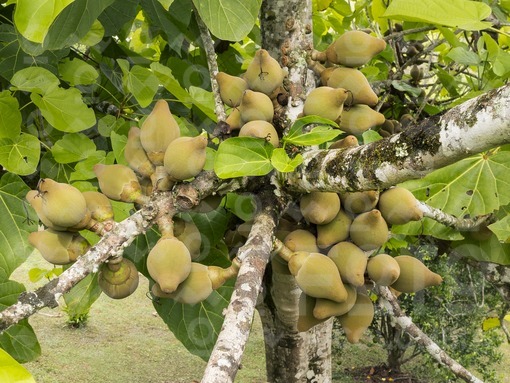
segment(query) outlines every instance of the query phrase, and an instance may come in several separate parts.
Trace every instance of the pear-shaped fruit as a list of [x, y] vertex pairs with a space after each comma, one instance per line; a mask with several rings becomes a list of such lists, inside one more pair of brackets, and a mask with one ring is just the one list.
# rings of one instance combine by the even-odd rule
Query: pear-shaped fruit
[[193, 305], [206, 299], [213, 291], [211, 281], [208, 275], [208, 267], [199, 263], [192, 262], [190, 271], [188, 277], [181, 283], [179, 285], [175, 291], [169, 294], [169, 297], [180, 303]]
[[174, 292], [178, 285], [186, 279], [191, 269], [191, 255], [185, 244], [175, 238], [161, 238], [148, 254], [147, 259], [147, 269], [150, 275], [159, 285], [162, 291], [166, 293], [170, 293]]
[[363, 104], [357, 104], [346, 110], [344, 108], [339, 120], [339, 129], [349, 134], [360, 136], [366, 131], [384, 123], [385, 119], [384, 115]]
[[359, 143], [357, 138], [353, 135], [349, 135], [344, 138], [334, 142], [328, 147], [331, 149], [342, 149], [346, 148], [359, 146]]
[[289, 269], [294, 276], [298, 285], [305, 294], [317, 298], [326, 298], [338, 302], [344, 302], [347, 298], [347, 292], [343, 284], [339, 273], [333, 261], [325, 255], [319, 253], [297, 252], [290, 259], [288, 263]]
[[347, 299], [343, 302], [337, 302], [326, 299], [318, 298], [316, 301], [315, 306], [313, 310], [313, 316], [320, 320], [324, 320], [330, 317], [343, 315], [351, 310], [354, 305], [356, 301], [357, 295], [357, 290], [352, 286], [348, 284], [344, 284], [348, 294]]
[[362, 72], [356, 69], [350, 68], [339, 67], [332, 71], [327, 82], [327, 86], [329, 87], [345, 89], [349, 91], [351, 95], [348, 99], [348, 105], [357, 104], [363, 104], [371, 106], [375, 106], [378, 102], [378, 98], [377, 96], [371, 87], [368, 81]]
[[42, 206], [43, 202], [42, 195], [39, 191], [35, 190], [30, 190], [25, 197], [27, 201], [28, 201], [35, 211], [40, 221], [48, 228], [59, 231], [66, 231], [68, 228], [56, 225], [55, 225], [47, 218], [42, 211]]
[[164, 161], [165, 169], [171, 178], [175, 180], [185, 180], [196, 176], [204, 167], [206, 160], [206, 150], [208, 141], [206, 135], [201, 135], [194, 137], [181, 137], [176, 139], [169, 144], [165, 154]]
[[225, 122], [230, 126], [230, 130], [238, 130], [242, 127], [243, 123], [241, 119], [241, 114], [239, 108], [234, 108], [228, 116]]
[[405, 293], [411, 293], [416, 292], [428, 287], [439, 285], [442, 281], [442, 277], [428, 269], [421, 261], [411, 256], [404, 255], [393, 258], [398, 262], [400, 269], [400, 274], [398, 278], [391, 286], [393, 288], [398, 291]]
[[330, 192], [312, 192], [307, 194], [302, 195], [300, 199], [300, 210], [303, 216], [308, 222], [322, 225], [327, 224], [333, 220], [340, 210], [340, 198], [336, 193]]
[[350, 242], [344, 242], [340, 242], [333, 246], [328, 252], [327, 256], [333, 260], [339, 271], [343, 282], [348, 283], [354, 286], [363, 286], [365, 280], [364, 275], [367, 265], [368, 258], [364, 251], [357, 246]]
[[351, 192], [347, 192], [340, 195], [341, 202], [344, 209], [349, 212], [354, 214], [358, 214], [369, 211], [375, 208], [379, 199], [379, 192], [374, 190], [374, 191]]
[[220, 96], [223, 102], [227, 105], [231, 107], [235, 107], [240, 105], [241, 101], [244, 91], [248, 89], [248, 84], [245, 79], [237, 76], [233, 76], [228, 74], [224, 72], [218, 72], [216, 79], [218, 83], [219, 88]]
[[389, 286], [395, 282], [398, 278], [400, 274], [400, 267], [397, 261], [391, 256], [387, 254], [382, 253], [374, 256], [369, 259], [367, 267], [367, 272], [369, 277], [377, 284], [383, 286]]
[[29, 243], [36, 248], [37, 248], [45, 260], [55, 265], [64, 265], [74, 262], [78, 257], [82, 255], [88, 250], [90, 246], [86, 239], [79, 234], [60, 231], [55, 231], [51, 229], [44, 230], [30, 233], [28, 237]]
[[271, 100], [267, 95], [263, 93], [250, 90], [246, 90], [243, 95], [239, 108], [241, 119], [243, 123], [256, 120], [262, 120], [270, 122], [273, 120], [274, 112], [273, 104]]
[[188, 249], [193, 260], [200, 256], [200, 251], [202, 240], [200, 232], [195, 224], [191, 221], [186, 221], [182, 219], [178, 218], [174, 218], [174, 233], [175, 237], [185, 244]]
[[383, 192], [380, 197], [378, 207], [385, 220], [390, 224], [404, 224], [413, 221], [420, 221], [423, 217], [423, 212], [419, 206], [419, 202], [410, 191], [402, 187], [394, 187]]
[[53, 225], [63, 227], [71, 227], [76, 225], [83, 221], [86, 217], [88, 213], [86, 201], [81, 192], [73, 186], [65, 183], [60, 183], [48, 178], [39, 180], [38, 188], [42, 201], [41, 211], [44, 215]]
[[239, 269], [241, 265], [237, 258], [234, 258], [232, 264], [227, 268], [223, 268], [216, 266], [211, 266], [213, 265], [208, 266], [208, 276], [211, 281], [212, 285], [212, 289], [215, 290], [222, 286], [228, 279], [235, 277], [238, 273]]
[[358, 67], [364, 65], [376, 55], [384, 50], [386, 46], [386, 42], [383, 40], [372, 36], [362, 31], [348, 31], [343, 34], [329, 46], [326, 52], [327, 60], [332, 63], [353, 67]]
[[140, 138], [142, 145], [146, 152], [148, 157], [154, 165], [163, 165], [163, 163], [165, 152], [170, 142], [180, 136], [180, 130], [177, 122], [171, 113], [168, 104], [165, 100], [158, 100], [155, 105], [152, 111], [141, 125]]
[[141, 189], [141, 187], [136, 175], [132, 169], [124, 165], [118, 164], [110, 165], [96, 164], [93, 169], [97, 177], [101, 191], [104, 194], [109, 198], [113, 200], [127, 202], [138, 202], [143, 196]]
[[317, 319], [313, 314], [314, 308], [316, 305], [316, 299], [307, 295], [304, 293], [302, 293], [299, 298], [298, 309], [299, 314], [297, 322], [297, 328], [298, 332], [303, 332], [307, 331], [316, 325], [323, 322], [327, 319]]
[[305, 101], [303, 111], [303, 115], [315, 115], [335, 121], [341, 115], [344, 104], [348, 98], [350, 93], [345, 89], [339, 88], [335, 88], [328, 86], [323, 86], [314, 89], [309, 93]]
[[252, 137], [256, 137], [265, 139], [269, 142], [275, 147], [279, 147], [279, 139], [278, 134], [276, 130], [272, 124], [266, 121], [260, 120], [254, 120], [246, 123], [241, 127], [239, 134], [240, 137], [245, 136]]
[[123, 258], [119, 261], [114, 263], [103, 263], [100, 267], [98, 275], [98, 282], [99, 286], [104, 293], [111, 298], [116, 299], [122, 299], [132, 294], [137, 289], [139, 282], [139, 274], [133, 262], [127, 259]]
[[374, 209], [372, 210], [358, 215], [353, 221], [350, 228], [350, 237], [353, 243], [365, 251], [374, 250], [383, 245], [387, 241], [389, 233], [388, 227], [379, 210]]
[[140, 129], [137, 127], [131, 127], [128, 133], [128, 137], [125, 148], [124, 152], [124, 156], [129, 166], [137, 173], [144, 177], [150, 177], [154, 172], [155, 168], [153, 164], [149, 159], [141, 143], [140, 136]]
[[320, 251], [317, 245], [317, 240], [315, 236], [310, 232], [306, 230], [300, 229], [296, 229], [288, 234], [283, 241], [286, 247], [288, 247], [292, 252], [303, 251], [313, 253], [318, 253]]
[[82, 193], [86, 201], [88, 210], [89, 210], [93, 219], [99, 222], [103, 222], [107, 220], [113, 220], [114, 216], [113, 206], [107, 196], [102, 193], [95, 191], [86, 191]]
[[323, 225], [317, 225], [317, 244], [319, 248], [324, 249], [329, 247], [339, 242], [344, 241], [349, 237], [350, 227], [352, 220], [351, 216], [345, 213], [341, 208], [338, 213], [332, 221], [327, 224]]
[[248, 84], [250, 89], [270, 95], [272, 92], [283, 84], [284, 72], [279, 64], [275, 59], [271, 57], [267, 51], [263, 49], [259, 49], [255, 54], [254, 58], [247, 68], [244, 77]]
[[338, 320], [342, 327], [346, 335], [347, 340], [351, 343], [358, 343], [363, 333], [367, 330], [373, 319], [374, 315], [374, 307], [372, 301], [367, 295], [361, 293], [357, 293], [356, 301], [352, 308], [345, 314], [338, 317]]

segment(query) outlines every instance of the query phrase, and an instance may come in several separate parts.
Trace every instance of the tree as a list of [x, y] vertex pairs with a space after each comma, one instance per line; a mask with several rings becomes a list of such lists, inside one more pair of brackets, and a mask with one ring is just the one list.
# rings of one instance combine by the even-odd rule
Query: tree
[[[152, 277], [145, 259], [160, 237], [174, 237], [174, 221], [192, 222], [201, 232], [202, 247], [196, 260], [218, 273], [237, 274], [236, 280], [214, 290], [202, 304], [188, 305], [163, 297], [157, 308], [163, 319], [190, 351], [210, 360], [202, 381], [233, 381], [244, 349], [256, 303], [265, 328], [268, 381], [329, 381], [331, 319], [302, 332], [296, 331], [302, 289], [281, 260], [295, 256], [274, 234], [283, 231], [284, 213], [296, 219], [296, 203], [303, 194], [314, 192], [340, 193], [387, 189], [402, 182], [422, 202], [415, 204], [427, 220], [392, 227], [393, 238], [382, 247], [400, 248], [413, 236], [431, 236], [443, 240], [473, 261], [510, 301], [507, 208], [510, 198], [505, 186], [510, 126], [507, 114], [510, 92], [506, 83], [510, 70], [507, 35], [508, 3], [502, 2], [481, 3], [458, 0], [446, 5], [431, 1], [283, 1], [191, 1], [117, 0], [54, 2], [36, 3], [21, 0], [3, 5], [0, 62], [3, 83], [0, 151], [4, 244], [0, 246], [0, 258], [5, 266], [0, 287], [4, 309], [0, 314], [0, 330], [11, 333], [1, 343], [3, 349], [16, 354], [7, 340], [19, 333], [32, 340], [34, 335], [25, 319], [43, 306], [57, 307], [59, 298], [87, 276], [89, 284], [98, 283], [92, 275], [106, 260], [130, 259], [143, 274]], [[172, 114], [183, 136], [210, 137], [205, 168], [190, 181], [169, 180], [160, 158], [150, 186], [156, 189], [149, 197], [139, 194], [116, 198], [129, 202], [114, 204], [116, 221], [92, 227], [97, 235], [81, 233], [93, 246], [62, 273], [38, 291], [25, 293], [23, 286], [7, 278], [32, 250], [27, 241], [28, 233], [35, 231], [38, 218], [30, 208], [25, 214], [23, 200], [29, 189], [46, 192], [39, 179], [71, 184], [81, 190], [96, 190], [103, 165], [126, 164], [124, 154], [131, 125], [143, 125], [158, 109], [155, 100], [169, 100]], [[362, 69], [379, 95], [377, 107], [390, 120], [407, 120], [404, 130], [393, 121], [378, 129], [359, 135], [360, 146], [331, 150], [328, 143], [342, 135], [333, 122], [313, 115], [298, 119], [307, 95], [317, 86], [324, 51], [340, 33], [368, 27], [388, 45]], [[219, 69], [236, 76], [246, 69], [241, 63], [251, 60], [260, 45], [288, 71], [274, 103], [274, 123], [285, 146], [277, 149], [261, 138], [233, 138], [215, 78]], [[398, 324], [465, 381], [479, 381], [444, 353], [402, 312], [394, 295], [383, 285], [374, 290], [380, 303], [394, 316]], [[463, 237], [462, 232], [482, 231], [489, 227], [491, 236], [486, 242]], [[181, 320], [168, 314], [177, 310], [196, 320], [184, 331], [178, 330]], [[199, 209], [215, 195], [226, 196], [219, 208]], [[14, 355], [20, 362], [36, 356], [37, 350], [24, 344], [24, 355]], [[246, 239], [236, 243], [235, 227], [245, 220]], [[84, 293], [80, 303], [92, 304], [96, 296]], [[194, 336], [193, 331], [211, 334], [210, 339]], [[235, 251], [236, 261], [231, 264], [228, 252]], [[280, 258], [270, 256], [275, 249]]]

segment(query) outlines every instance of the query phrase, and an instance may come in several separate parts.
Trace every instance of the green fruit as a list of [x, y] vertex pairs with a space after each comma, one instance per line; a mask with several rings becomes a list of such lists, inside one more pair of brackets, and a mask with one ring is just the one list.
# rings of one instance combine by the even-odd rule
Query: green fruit
[[233, 76], [228, 74], [224, 72], [218, 72], [216, 79], [218, 83], [219, 88], [220, 96], [223, 102], [227, 105], [231, 107], [236, 107], [240, 105], [241, 101], [244, 91], [248, 89], [248, 83], [242, 78], [237, 76]]
[[327, 256], [333, 260], [339, 271], [343, 282], [348, 283], [354, 286], [363, 286], [365, 281], [364, 275], [367, 265], [368, 258], [364, 251], [352, 243], [348, 242], [339, 242], [330, 249]]
[[255, 54], [254, 58], [247, 68], [244, 77], [248, 84], [250, 89], [269, 95], [283, 84], [284, 72], [277, 61], [269, 55], [267, 51], [263, 49], [259, 49]]
[[347, 340], [351, 343], [358, 343], [363, 333], [367, 330], [373, 319], [374, 315], [374, 307], [370, 298], [366, 294], [357, 293], [356, 301], [352, 308], [345, 314], [338, 317], [338, 320], [342, 327], [346, 335]]
[[[176, 289], [176, 290], [169, 294], [169, 297], [180, 303], [192, 305], [196, 304], [206, 299], [213, 291], [211, 281], [208, 274], [208, 267], [198, 263], [192, 262], [190, 271], [187, 277]], [[165, 288], [161, 288], [163, 292]]]
[[176, 238], [185, 244], [188, 249], [193, 260], [200, 256], [200, 251], [202, 240], [200, 232], [195, 224], [191, 221], [186, 221], [182, 219], [178, 218], [174, 218], [174, 234]]
[[416, 292], [428, 287], [438, 285], [442, 283], [442, 277], [428, 269], [422, 262], [411, 256], [404, 255], [393, 258], [398, 262], [400, 269], [400, 274], [398, 278], [391, 286], [391, 287], [400, 292], [405, 293], [411, 293]]
[[60, 231], [65, 231], [68, 229], [65, 227], [55, 225], [46, 217], [42, 211], [42, 203], [43, 205], [42, 195], [39, 191], [35, 190], [30, 190], [25, 197], [35, 211], [39, 219], [43, 224], [45, 226], [53, 230]]
[[93, 219], [99, 222], [103, 222], [109, 220], [114, 220], [114, 213], [112, 205], [109, 199], [102, 193], [94, 191], [86, 191], [82, 193], [86, 201], [88, 210], [89, 210]]
[[308, 231], [302, 229], [298, 229], [291, 232], [285, 237], [284, 242], [285, 246], [289, 248], [292, 252], [303, 251], [313, 253], [321, 252], [317, 246], [317, 239], [313, 234]]
[[228, 268], [223, 268], [216, 266], [207, 266], [208, 270], [208, 276], [210, 280], [212, 285], [212, 289], [215, 290], [222, 286], [228, 279], [235, 277], [238, 273], [240, 266], [240, 262], [235, 258], [232, 263]]
[[278, 134], [276, 130], [272, 124], [266, 121], [260, 120], [254, 120], [248, 122], [241, 127], [239, 134], [240, 137], [253, 137], [262, 138], [271, 143], [275, 147], [279, 147], [279, 139]]
[[372, 36], [362, 31], [356, 31], [347, 31], [331, 44], [326, 51], [327, 59], [331, 63], [353, 67], [358, 67], [364, 65], [376, 55], [384, 50], [386, 46], [386, 42], [383, 40]]
[[352, 242], [365, 251], [374, 250], [382, 246], [387, 241], [389, 234], [388, 227], [379, 210], [374, 209], [372, 210], [358, 215], [353, 221], [350, 228], [350, 235]]
[[274, 113], [273, 104], [271, 100], [267, 95], [263, 93], [250, 90], [246, 90], [243, 95], [241, 103], [239, 107], [241, 119], [243, 123], [256, 120], [262, 120], [270, 122], [273, 120]]
[[327, 82], [327, 86], [335, 88], [345, 89], [351, 93], [348, 99], [349, 105], [354, 104], [364, 104], [370, 106], [375, 106], [378, 102], [378, 98], [377, 96], [371, 87], [370, 84], [362, 72], [356, 69], [351, 68], [337, 67], [331, 73]]
[[88, 213], [86, 201], [81, 192], [77, 188], [65, 183], [60, 183], [48, 178], [39, 180], [38, 189], [42, 201], [41, 210], [44, 215], [53, 225], [68, 228], [77, 225], [87, 218]]
[[241, 114], [239, 108], [234, 108], [228, 116], [225, 122], [230, 126], [230, 130], [239, 130], [242, 126], [243, 124], [241, 118]]
[[345, 210], [349, 212], [354, 214], [358, 214], [369, 211], [375, 208], [379, 199], [379, 191], [364, 191], [362, 192], [347, 192], [340, 195], [342, 206]]
[[367, 272], [369, 277], [377, 284], [383, 286], [389, 286], [395, 282], [398, 278], [400, 274], [400, 267], [397, 261], [391, 256], [387, 254], [377, 254], [369, 259], [367, 267]]
[[346, 89], [339, 88], [335, 88], [328, 86], [323, 86], [314, 89], [309, 93], [305, 101], [303, 109], [303, 113], [305, 116], [310, 115], [315, 115], [335, 121], [341, 115], [344, 105], [350, 94]]
[[300, 210], [303, 216], [308, 222], [321, 225], [327, 224], [333, 220], [340, 210], [340, 198], [336, 193], [330, 192], [312, 192], [307, 194], [302, 195], [300, 199]]
[[206, 160], [206, 151], [208, 140], [205, 135], [200, 135], [195, 137], [181, 137], [176, 139], [169, 144], [164, 157], [164, 166], [166, 171], [173, 180], [184, 180], [195, 177], [204, 167]]
[[313, 310], [313, 316], [320, 320], [324, 320], [330, 317], [343, 315], [350, 311], [354, 305], [356, 301], [357, 295], [357, 291], [352, 285], [344, 284], [348, 294], [347, 299], [343, 302], [336, 302], [329, 300], [320, 298], [316, 300], [315, 306]]
[[111, 262], [101, 264], [98, 275], [98, 282], [99, 286], [104, 293], [111, 298], [116, 299], [122, 299], [132, 294], [137, 289], [139, 282], [139, 274], [133, 262], [127, 259], [123, 258], [118, 262], [111, 263]]
[[145, 120], [141, 126], [140, 137], [141, 143], [146, 152], [149, 159], [155, 165], [163, 165], [163, 163], [165, 152], [169, 144], [175, 139], [180, 136], [180, 130], [177, 122], [171, 113], [168, 104], [165, 100], [158, 100], [155, 105], [152, 111]]
[[97, 177], [101, 191], [104, 194], [109, 198], [113, 200], [127, 202], [137, 202], [143, 195], [140, 184], [136, 175], [132, 169], [124, 165], [118, 164], [110, 165], [96, 164], [93, 169]]
[[329, 146], [329, 149], [341, 149], [359, 146], [358, 139], [353, 135], [349, 135], [344, 138], [334, 142]]
[[155, 172], [155, 167], [149, 159], [141, 143], [140, 136], [140, 129], [136, 127], [131, 127], [128, 133], [128, 137], [124, 151], [124, 156], [128, 164], [135, 172], [139, 174], [143, 177], [149, 177]]
[[339, 120], [339, 129], [349, 134], [360, 136], [366, 131], [384, 123], [385, 119], [384, 115], [363, 104], [357, 104], [348, 109], [344, 109]]
[[159, 285], [162, 291], [166, 293], [170, 293], [174, 292], [178, 285], [184, 281], [189, 275], [191, 268], [191, 255], [185, 244], [175, 238], [161, 238], [148, 254], [147, 259], [147, 270], [150, 275]]
[[307, 331], [316, 325], [325, 321], [325, 319], [317, 319], [313, 314], [314, 308], [316, 305], [316, 299], [307, 295], [304, 293], [302, 293], [299, 298], [298, 309], [297, 332], [303, 332]]
[[423, 212], [419, 206], [419, 202], [409, 190], [401, 187], [395, 187], [385, 191], [380, 195], [378, 207], [382, 215], [387, 222], [392, 225], [404, 224], [413, 221], [420, 221], [423, 217]]
[[65, 265], [73, 262], [80, 256], [86, 253], [90, 246], [86, 239], [79, 234], [69, 233], [71, 232], [56, 231], [49, 229], [40, 231], [29, 233], [28, 239], [29, 243], [39, 251], [45, 260], [55, 265]]
[[338, 213], [334, 219], [327, 224], [323, 225], [317, 225], [317, 244], [320, 249], [324, 249], [329, 247], [339, 242], [344, 241], [349, 237], [350, 226], [352, 222], [352, 218], [341, 209], [340, 209]]
[[415, 65], [412, 66], [410, 71], [410, 75], [414, 83], [416, 84], [421, 80], [423, 79], [423, 70], [415, 64]]

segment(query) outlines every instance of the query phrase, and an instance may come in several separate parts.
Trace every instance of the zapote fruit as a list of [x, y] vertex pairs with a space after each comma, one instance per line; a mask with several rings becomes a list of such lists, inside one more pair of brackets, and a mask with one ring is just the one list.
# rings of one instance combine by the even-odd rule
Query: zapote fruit
[[309, 93], [305, 101], [303, 109], [303, 113], [305, 116], [310, 115], [315, 115], [335, 121], [339, 118], [342, 112], [344, 105], [350, 94], [350, 92], [342, 88], [334, 88], [327, 86], [323, 86], [314, 89]]
[[300, 199], [300, 210], [303, 216], [308, 222], [316, 224], [326, 224], [332, 221], [338, 213], [340, 209], [340, 198], [336, 193], [328, 192], [313, 192], [302, 195]]
[[72, 263], [80, 256], [86, 253], [90, 246], [88, 242], [84, 237], [77, 233], [58, 231], [47, 229], [30, 233], [28, 237], [29, 243], [37, 249], [45, 260], [55, 265], [64, 265]]
[[376, 255], [372, 257], [368, 260], [367, 271], [369, 278], [373, 280], [377, 284], [381, 286], [390, 286], [397, 280], [400, 275], [400, 267], [398, 262], [391, 256], [387, 254], [382, 253]]
[[417, 292], [425, 288], [438, 285], [442, 283], [442, 277], [428, 269], [422, 262], [414, 257], [406, 255], [401, 255], [394, 258], [397, 262], [400, 269], [400, 273], [398, 279], [390, 286], [401, 293], [410, 293]]
[[242, 78], [237, 76], [233, 76], [228, 74], [224, 72], [218, 72], [216, 79], [218, 83], [221, 98], [223, 102], [227, 105], [231, 107], [236, 107], [240, 105], [241, 101], [244, 91], [248, 89], [248, 83]]
[[401, 187], [395, 187], [387, 190], [380, 195], [378, 207], [385, 220], [390, 224], [404, 224], [413, 221], [420, 221], [423, 217], [423, 212], [419, 206], [419, 202], [409, 190]]
[[327, 61], [331, 63], [343, 65], [350, 67], [358, 67], [364, 65], [376, 55], [384, 50], [387, 42], [362, 31], [352, 30], [354, 31], [348, 31], [343, 34], [329, 46], [326, 52]]
[[379, 210], [375, 209], [361, 214], [354, 218], [350, 228], [350, 237], [353, 243], [360, 247], [364, 251], [374, 250], [382, 246], [387, 241], [389, 234], [388, 227]]
[[285, 74], [283, 70], [277, 61], [269, 55], [267, 51], [263, 49], [259, 49], [255, 54], [254, 58], [248, 67], [244, 75], [244, 79], [248, 82], [249, 88], [255, 91], [261, 92], [267, 95], [271, 95], [275, 89], [279, 88], [282, 85]]
[[139, 274], [133, 262], [122, 257], [105, 263], [100, 266], [98, 276], [98, 283], [102, 291], [111, 298], [116, 299], [122, 299], [132, 294], [137, 289], [139, 282]]
[[206, 160], [206, 151], [208, 140], [206, 135], [200, 135], [195, 137], [180, 137], [174, 140], [168, 145], [164, 158], [164, 166], [167, 173], [173, 180], [180, 181], [195, 177], [204, 167]]
[[136, 175], [132, 169], [126, 166], [119, 164], [110, 165], [96, 164], [93, 169], [98, 180], [101, 191], [104, 194], [109, 198], [113, 200], [127, 202], [134, 202], [142, 204], [147, 203], [147, 197], [142, 193], [141, 186]]
[[373, 319], [374, 315], [374, 306], [371, 300], [367, 295], [361, 293], [357, 293], [356, 301], [352, 308], [345, 314], [338, 317], [338, 320], [345, 332], [347, 340], [351, 343], [358, 343], [362, 335], [367, 330]]

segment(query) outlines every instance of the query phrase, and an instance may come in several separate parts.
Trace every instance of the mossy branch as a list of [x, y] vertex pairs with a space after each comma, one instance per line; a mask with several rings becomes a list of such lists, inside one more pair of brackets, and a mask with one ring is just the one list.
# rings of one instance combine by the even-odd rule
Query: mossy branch
[[428, 205], [423, 202], [419, 202], [418, 206], [423, 213], [423, 216], [434, 220], [444, 225], [455, 229], [458, 231], [474, 231], [493, 222], [493, 214], [487, 214], [478, 216], [471, 218], [459, 218], [444, 212], [440, 209]]

